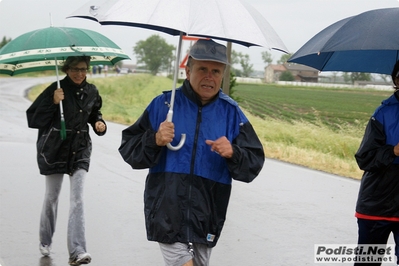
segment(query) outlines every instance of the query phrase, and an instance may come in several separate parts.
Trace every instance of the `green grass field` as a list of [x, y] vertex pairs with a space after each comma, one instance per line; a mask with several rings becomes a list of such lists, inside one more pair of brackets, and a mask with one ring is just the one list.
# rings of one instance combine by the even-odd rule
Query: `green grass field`
[[345, 89], [279, 86], [275, 85], [240, 84], [235, 88], [233, 97], [238, 99], [240, 104], [250, 115], [255, 116], [251, 120], [265, 146], [265, 150], [268, 157], [285, 161], [343, 176], [360, 179], [362, 174], [354, 159], [354, 155], [358, 148], [364, 132], [365, 127], [371, 115], [382, 100], [391, 95], [393, 91], [383, 91], [359, 89]]
[[[382, 91], [358, 89], [344, 89], [293, 87], [262, 84], [240, 84], [234, 88], [233, 97], [237, 100], [252, 123], [264, 146], [267, 157], [276, 159], [343, 176], [359, 179], [362, 173], [358, 168], [353, 156], [359, 146], [365, 127], [370, 116], [381, 101], [391, 95], [393, 91]], [[126, 125], [131, 124], [138, 118], [154, 96], [172, 88], [172, 81], [167, 78], [144, 75], [125, 75], [125, 76], [101, 78], [89, 80], [97, 86], [103, 99], [103, 106], [102, 111], [105, 119]], [[29, 97], [33, 99], [49, 84], [44, 84], [32, 90]]]
[[361, 124], [362, 129], [372, 113], [382, 100], [388, 97], [393, 92], [358, 89], [339, 89], [298, 87], [294, 87], [270, 85], [246, 84], [240, 84], [234, 91], [233, 97], [238, 98], [241, 106], [249, 111], [253, 114], [263, 118], [269, 117], [286, 121], [304, 121], [318, 125], [322, 124], [333, 130], [338, 130], [347, 125], [356, 127]]

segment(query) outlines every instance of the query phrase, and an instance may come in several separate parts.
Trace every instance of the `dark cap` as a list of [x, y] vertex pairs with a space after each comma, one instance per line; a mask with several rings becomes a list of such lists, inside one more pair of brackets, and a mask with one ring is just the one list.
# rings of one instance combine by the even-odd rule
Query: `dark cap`
[[191, 48], [189, 53], [189, 57], [190, 56], [196, 60], [205, 61], [211, 61], [218, 62], [224, 64], [229, 65], [227, 57], [226, 48], [225, 46], [215, 42], [213, 40], [199, 39]]

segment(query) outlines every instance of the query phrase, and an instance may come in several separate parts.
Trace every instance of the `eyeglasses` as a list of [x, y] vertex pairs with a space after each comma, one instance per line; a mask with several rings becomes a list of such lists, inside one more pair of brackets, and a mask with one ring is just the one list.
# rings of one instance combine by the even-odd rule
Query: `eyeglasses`
[[86, 68], [70, 68], [71, 72], [76, 73], [80, 72], [84, 74], [87, 73], [88, 69]]

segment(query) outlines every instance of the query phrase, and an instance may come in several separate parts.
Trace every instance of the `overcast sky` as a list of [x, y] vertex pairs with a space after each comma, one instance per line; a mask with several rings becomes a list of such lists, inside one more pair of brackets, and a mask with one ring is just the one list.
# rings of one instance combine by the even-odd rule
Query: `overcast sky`
[[[83, 19], [67, 19], [65, 18], [84, 4], [85, 0], [10, 0], [0, 0], [0, 38], [6, 37], [13, 39], [24, 33], [49, 26], [51, 20], [54, 27], [79, 27], [97, 31], [111, 39], [118, 45], [136, 62], [132, 52], [137, 41], [144, 40], [154, 34], [158, 34], [170, 44], [177, 46], [178, 38], [156, 31], [130, 27], [112, 26], [101, 26], [95, 22]], [[245, 0], [259, 11], [273, 27], [291, 53], [295, 52], [312, 37], [324, 28], [337, 21], [369, 10], [390, 7], [399, 7], [399, 0]], [[233, 50], [249, 55], [255, 70], [262, 70], [265, 66], [261, 57], [261, 51], [269, 51], [261, 47], [245, 47], [233, 43]], [[274, 63], [281, 57], [282, 53], [271, 50]]]

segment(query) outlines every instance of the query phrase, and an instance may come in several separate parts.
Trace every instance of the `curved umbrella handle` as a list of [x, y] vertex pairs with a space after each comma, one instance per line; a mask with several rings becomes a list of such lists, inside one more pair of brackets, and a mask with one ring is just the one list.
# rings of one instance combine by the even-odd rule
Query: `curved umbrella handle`
[[[182, 133], [184, 134], [181, 134], [181, 139], [178, 145], [177, 146], [173, 146], [169, 143], [166, 145], [170, 150], [175, 151], [179, 150], [184, 145], [186, 138], [186, 134]], [[168, 111], [167, 120], [168, 122], [172, 122], [173, 112], [174, 111], [170, 110]]]
[[178, 145], [177, 146], [173, 146], [169, 143], [165, 146], [169, 147], [167, 148], [173, 151], [177, 151], [177, 150], [181, 149], [185, 142], [186, 138], [186, 134], [182, 133], [184, 134], [181, 134], [181, 139]]

